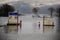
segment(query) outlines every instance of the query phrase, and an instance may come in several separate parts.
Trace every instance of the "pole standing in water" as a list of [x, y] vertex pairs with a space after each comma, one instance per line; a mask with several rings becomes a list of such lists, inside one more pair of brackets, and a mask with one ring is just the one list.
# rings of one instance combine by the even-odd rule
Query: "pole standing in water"
[[20, 31], [22, 27], [22, 20], [20, 20]]
[[40, 22], [38, 22], [38, 27], [40, 30]]

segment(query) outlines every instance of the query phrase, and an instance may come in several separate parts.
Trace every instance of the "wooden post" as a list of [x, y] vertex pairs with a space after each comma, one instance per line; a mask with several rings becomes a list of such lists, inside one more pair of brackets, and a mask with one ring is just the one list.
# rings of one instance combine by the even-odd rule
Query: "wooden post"
[[44, 31], [44, 15], [43, 17], [43, 33]]

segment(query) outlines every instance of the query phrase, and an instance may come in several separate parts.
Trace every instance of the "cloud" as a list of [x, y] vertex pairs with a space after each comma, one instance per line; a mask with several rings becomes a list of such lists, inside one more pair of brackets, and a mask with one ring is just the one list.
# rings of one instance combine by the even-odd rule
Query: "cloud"
[[[9, 5], [11, 3], [12, 5], [13, 6], [14, 6], [16, 10], [19, 10], [19, 13], [28, 14], [32, 14], [33, 13], [32, 10], [33, 7], [29, 4], [31, 3], [27, 3], [24, 1], [17, 1], [15, 2], [10, 2]], [[39, 13], [42, 14], [50, 14], [48, 10], [49, 7], [54, 7], [55, 9], [57, 5], [45, 5], [41, 7], [39, 7]]]
[[60, 2], [60, 0], [44, 0], [46, 1], [42, 0], [22, 0], [22, 1], [30, 3], [28, 2], [32, 3], [30, 2], [35, 2], [46, 3], [56, 2]]
[[20, 0], [0, 0], [0, 4], [8, 3], [9, 2], [13, 2], [18, 1]]

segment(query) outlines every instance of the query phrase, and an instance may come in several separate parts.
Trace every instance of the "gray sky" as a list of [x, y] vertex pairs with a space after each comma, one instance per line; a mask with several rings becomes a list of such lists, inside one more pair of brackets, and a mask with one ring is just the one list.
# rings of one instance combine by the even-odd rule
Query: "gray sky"
[[43, 2], [59, 2], [60, 0], [24, 0], [22, 1], [29, 2], [36, 2], [34, 1]]
[[[49, 5], [48, 3], [50, 2], [51, 5], [51, 3], [55, 3], [55, 4], [57, 3], [55, 2], [60, 3], [60, 1], [58, 0], [44, 0], [46, 1], [42, 0], [11, 0], [7, 1], [9, 0], [3, 0], [5, 1], [0, 0], [0, 4], [1, 2], [5, 3], [9, 2], [8, 3], [10, 2], [16, 9], [17, 10], [19, 10], [19, 13], [32, 13], [32, 8], [35, 7], [30, 4], [34, 3], [33, 4], [37, 3], [38, 4], [45, 4], [45, 3]], [[49, 12], [48, 9], [50, 6], [44, 5], [43, 6], [42, 8], [41, 5], [40, 5], [39, 9], [39, 13], [41, 13], [42, 15], [43, 12], [47, 14]], [[12, 4], [12, 2], [13, 2], [13, 3]]]
[[60, 2], [60, 0], [0, 0], [0, 3], [5, 3], [10, 2], [21, 1], [28, 2], [28, 3], [32, 2], [36, 2], [36, 1], [41, 3], [41, 2], [45, 3], [43, 2]]

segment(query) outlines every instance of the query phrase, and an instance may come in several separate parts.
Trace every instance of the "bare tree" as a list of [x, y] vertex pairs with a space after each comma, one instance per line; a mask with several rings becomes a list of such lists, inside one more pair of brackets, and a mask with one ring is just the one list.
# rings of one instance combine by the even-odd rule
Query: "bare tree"
[[39, 18], [40, 16], [38, 14], [38, 9], [39, 11], [38, 7], [34, 7], [32, 10], [34, 14], [38, 16]]
[[57, 19], [58, 22], [58, 30], [57, 30], [60, 34], [60, 7], [56, 9], [56, 11], [58, 15], [57, 14], [58, 20]]
[[32, 9], [35, 14], [37, 14], [38, 10], [36, 7]]
[[52, 16], [53, 11], [54, 13], [54, 8], [50, 7], [52, 8], [47, 9], [51, 12], [51, 18]]

